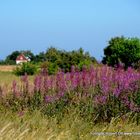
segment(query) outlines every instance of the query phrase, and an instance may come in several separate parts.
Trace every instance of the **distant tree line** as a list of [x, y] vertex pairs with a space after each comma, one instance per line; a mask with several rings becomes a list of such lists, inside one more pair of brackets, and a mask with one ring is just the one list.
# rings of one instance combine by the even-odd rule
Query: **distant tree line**
[[[54, 47], [50, 47], [44, 52], [40, 52], [39, 54], [35, 55], [30, 51], [29, 50], [23, 51], [15, 51], [8, 55], [5, 60], [1, 61], [0, 60], [0, 64], [3, 64], [12, 65], [16, 64], [16, 61], [15, 61], [18, 55], [22, 53], [30, 58], [32, 63], [35, 64], [40, 64], [41, 67], [47, 67], [51, 73], [53, 73], [60, 68], [61, 69], [65, 71], [65, 72], [70, 71], [72, 65], [78, 66], [81, 69], [83, 65], [89, 65], [97, 62], [95, 58], [95, 57], [90, 56], [89, 52], [85, 52], [82, 48], [77, 49], [79, 50], [67, 51], [63, 50], [59, 50]], [[140, 39], [138, 38], [127, 38], [123, 36], [119, 37], [115, 37], [110, 39], [107, 46], [104, 50], [104, 56], [102, 60], [102, 63], [113, 67], [117, 67], [121, 64], [126, 69], [129, 67], [140, 68]]]
[[83, 65], [89, 65], [95, 63], [96, 63], [96, 59], [94, 57], [90, 56], [89, 52], [83, 52], [85, 51], [81, 48], [77, 49], [79, 50], [67, 51], [63, 50], [59, 50], [53, 47], [51, 47], [47, 49], [46, 52], [40, 52], [40, 53], [36, 55], [32, 53], [32, 52], [28, 50], [24, 51], [15, 51], [11, 53], [11, 54], [7, 56], [5, 60], [0, 62], [0, 64], [13, 65], [17, 64], [16, 63], [16, 59], [18, 55], [22, 53], [26, 56], [30, 58], [32, 63], [35, 64], [40, 64], [42, 68], [43, 67], [47, 67], [52, 70], [49, 71], [54, 71], [60, 68], [61, 69], [65, 71], [65, 72], [70, 71], [72, 65], [79, 66], [77, 67], [82, 68]]

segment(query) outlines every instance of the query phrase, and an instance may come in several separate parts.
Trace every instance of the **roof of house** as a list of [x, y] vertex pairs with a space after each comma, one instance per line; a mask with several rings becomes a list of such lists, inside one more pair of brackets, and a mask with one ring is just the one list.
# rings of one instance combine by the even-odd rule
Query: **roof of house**
[[25, 56], [24, 54], [21, 54], [17, 56], [16, 61], [28, 61], [28, 60]]

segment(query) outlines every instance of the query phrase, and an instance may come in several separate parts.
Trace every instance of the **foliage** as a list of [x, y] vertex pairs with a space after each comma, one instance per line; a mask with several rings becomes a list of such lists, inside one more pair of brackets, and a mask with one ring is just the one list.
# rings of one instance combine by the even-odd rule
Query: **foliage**
[[46, 63], [48, 63], [47, 65], [48, 73], [51, 74], [55, 74], [58, 70], [59, 69], [63, 70], [64, 72], [68, 72], [72, 69], [71, 68], [72, 65], [79, 66], [80, 69], [83, 65], [87, 65], [91, 64], [96, 63], [96, 59], [95, 58], [90, 56], [88, 52], [84, 52], [84, 51], [81, 47], [79, 50], [75, 50], [74, 52], [74, 50], [70, 52], [68, 52], [64, 50], [59, 50], [53, 47], [51, 47], [47, 49], [46, 52], [42, 52], [35, 56], [35, 60], [34, 63], [41, 62], [40, 67]]
[[6, 62], [4, 60], [0, 60], [0, 65], [6, 65]]
[[17, 63], [15, 62], [17, 61], [15, 61], [17, 57], [20, 53], [19, 51], [15, 51], [13, 52], [9, 55], [7, 56], [5, 61], [7, 65], [8, 64], [12, 64], [12, 65]]
[[64, 71], [65, 72], [69, 72], [71, 68], [72, 65], [78, 66], [78, 64], [81, 68], [82, 64], [82, 63], [86, 65], [86, 64], [88, 65], [89, 63], [92, 64], [96, 62], [95, 58], [91, 57], [90, 56], [88, 52], [84, 52], [84, 51], [81, 47], [79, 50], [75, 51], [68, 52], [64, 51], [57, 50], [57, 49], [52, 47], [50, 48], [46, 51], [46, 58], [48, 61], [49, 62], [53, 63], [53, 65], [58, 67]]
[[[69, 72], [71, 68], [72, 65], [79, 66], [80, 69], [83, 65], [87, 65], [91, 64], [96, 63], [96, 60], [93, 56], [92, 58], [88, 52], [84, 52], [84, 51], [81, 47], [79, 50], [75, 50], [68, 52], [64, 50], [59, 50], [53, 47], [51, 47], [47, 49], [46, 52], [40, 52], [39, 54], [35, 55], [30, 51], [29, 50], [25, 51], [15, 51], [8, 55], [5, 61], [1, 61], [0, 64], [8, 64], [12, 65], [16, 64], [16, 59], [19, 54], [22, 53], [27, 57], [29, 57], [34, 64], [38, 64], [42, 65], [47, 62], [48, 64], [48, 73], [50, 74], [54, 74], [59, 70], [57, 69], [61, 69], [65, 72]], [[41, 63], [43, 63], [43, 64], [39, 64]]]
[[136, 63], [140, 60], [140, 40], [137, 38], [126, 38], [122, 36], [123, 37], [118, 37], [112, 38], [109, 42], [108, 46], [104, 49], [104, 53], [105, 57], [104, 57], [102, 62], [105, 64], [107, 64], [111, 66], [114, 66], [119, 64], [120, 63], [124, 64], [125, 68], [127, 68], [134, 65]]
[[42, 62], [46, 61], [46, 56], [44, 52], [40, 52], [39, 54], [35, 55], [34, 61], [35, 63]]
[[81, 71], [84, 66], [85, 66], [89, 67], [91, 64], [92, 66], [92, 64], [91, 60], [90, 60], [84, 59], [86, 60], [80, 61], [80, 64], [79, 62], [78, 66]]
[[36, 73], [37, 72], [37, 68], [36, 65], [35, 65], [31, 63], [24, 63], [22, 64], [17, 66], [14, 71], [14, 74], [19, 76], [20, 75], [26, 75], [24, 74], [32, 75]]
[[41, 72], [42, 70], [46, 70], [47, 74], [52, 75], [52, 74], [56, 74], [57, 73], [59, 69], [58, 65], [56, 65], [56, 64], [51, 62], [45, 61], [46, 62], [42, 62], [40, 65], [41, 68]]

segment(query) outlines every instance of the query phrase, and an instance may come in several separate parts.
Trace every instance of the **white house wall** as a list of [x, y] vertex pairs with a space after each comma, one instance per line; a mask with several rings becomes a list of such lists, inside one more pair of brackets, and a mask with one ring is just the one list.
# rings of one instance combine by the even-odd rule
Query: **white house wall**
[[28, 61], [26, 61], [20, 60], [22, 61], [18, 60], [17, 59], [16, 64], [20, 64], [26, 62]]

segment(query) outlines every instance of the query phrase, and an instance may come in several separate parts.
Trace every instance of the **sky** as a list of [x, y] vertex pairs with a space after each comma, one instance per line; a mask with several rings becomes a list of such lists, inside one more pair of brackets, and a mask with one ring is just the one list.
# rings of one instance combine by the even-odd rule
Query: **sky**
[[103, 49], [108, 45], [108, 41], [113, 37], [119, 36], [132, 37], [136, 37], [140, 38], [140, 0], [0, 0], [0, 59], [3, 59], [12, 52], [16, 50], [30, 50], [37, 55], [40, 52], [45, 51], [51, 46], [58, 48], [58, 49], [70, 51], [79, 49], [81, 47], [86, 51], [87, 51], [98, 60], [101, 60], [103, 56]]

